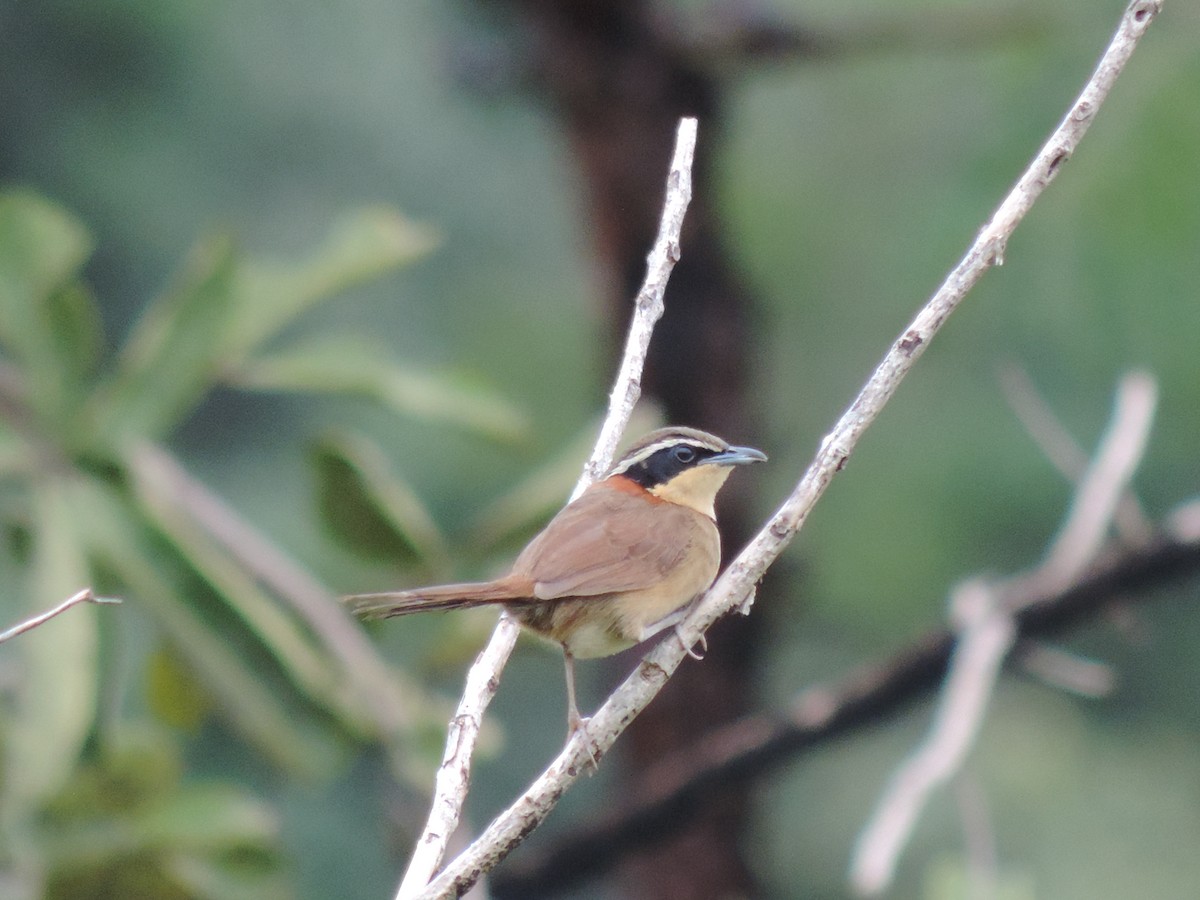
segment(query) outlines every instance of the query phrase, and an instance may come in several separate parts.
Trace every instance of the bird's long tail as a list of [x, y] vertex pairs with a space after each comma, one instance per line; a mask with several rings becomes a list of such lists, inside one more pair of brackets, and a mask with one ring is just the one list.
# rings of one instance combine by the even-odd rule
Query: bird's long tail
[[451, 584], [396, 592], [388, 592], [347, 596], [342, 599], [356, 616], [368, 619], [378, 619], [429, 611], [441, 611], [528, 600], [532, 597], [532, 585], [525, 580], [512, 578], [503, 578], [488, 582]]

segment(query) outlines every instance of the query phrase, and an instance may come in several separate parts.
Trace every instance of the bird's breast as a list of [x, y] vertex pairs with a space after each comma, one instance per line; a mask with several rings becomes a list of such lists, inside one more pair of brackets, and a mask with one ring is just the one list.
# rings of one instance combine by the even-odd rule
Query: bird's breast
[[720, 544], [715, 525], [706, 517], [698, 515], [698, 527], [695, 531], [690, 545], [677, 564], [656, 583], [640, 589], [626, 592], [613, 599], [622, 634], [632, 643], [651, 626], [685, 606], [712, 585], [718, 571], [720, 560]]

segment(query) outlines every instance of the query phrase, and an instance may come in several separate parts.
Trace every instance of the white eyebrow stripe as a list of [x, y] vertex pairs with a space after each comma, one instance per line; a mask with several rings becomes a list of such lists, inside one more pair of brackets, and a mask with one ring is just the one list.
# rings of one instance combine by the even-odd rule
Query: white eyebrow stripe
[[633, 466], [646, 460], [661, 450], [684, 444], [711, 451], [715, 453], [722, 452], [724, 448], [702, 441], [690, 438], [677, 436], [667, 438], [653, 443], [622, 459], [610, 470], [609, 475], [623, 474]]

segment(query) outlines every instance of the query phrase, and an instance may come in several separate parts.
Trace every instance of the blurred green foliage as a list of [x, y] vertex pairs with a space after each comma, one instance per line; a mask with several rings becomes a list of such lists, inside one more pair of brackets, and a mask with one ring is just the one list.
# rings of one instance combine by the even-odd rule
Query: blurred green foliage
[[[105, 358], [96, 299], [79, 275], [92, 247], [87, 231], [70, 213], [29, 191], [0, 192], [0, 406], [7, 463], [3, 471], [4, 519], [16, 562], [28, 570], [21, 603], [7, 605], [8, 614], [32, 615], [89, 584], [129, 597], [129, 608], [152, 619], [166, 643], [146, 658], [147, 708], [161, 720], [193, 733], [216, 712], [273, 763], [291, 774], [328, 775], [346, 737], [373, 737], [391, 748], [400, 777], [419, 771], [401, 757], [426, 702], [378, 659], [317, 583], [192, 477], [161, 445], [216, 387], [367, 394], [395, 413], [435, 417], [484, 434], [512, 440], [521, 430], [520, 415], [485, 390], [402, 368], [360, 346], [339, 348], [361, 365], [354, 379], [326, 377], [340, 366], [328, 346], [274, 349], [277, 335], [303, 313], [361, 280], [405, 264], [431, 247], [431, 235], [394, 213], [372, 208], [339, 221], [326, 241], [296, 265], [247, 261], [225, 237], [200, 242], [169, 289], [147, 307], [111, 359]], [[5, 840], [17, 893], [30, 894], [42, 883], [47, 896], [268, 896], [280, 893], [275, 817], [233, 784], [180, 783], [182, 763], [170, 739], [126, 749], [124, 719], [101, 716], [100, 612], [84, 605], [20, 640], [20, 678], [3, 719]], [[387, 522], [370, 521], [374, 533], [405, 542], [410, 567], [445, 571], [446, 543], [414, 494], [378, 465], [379, 453], [369, 441], [333, 434], [321, 447], [318, 470], [327, 509], [377, 496]], [[357, 530], [345, 537], [358, 550], [368, 550]], [[393, 390], [415, 381], [428, 390]], [[27, 858], [11, 848], [32, 846]]]
[[[491, 619], [436, 617], [378, 631], [382, 657], [340, 653], [197, 509], [238, 525], [340, 592], [487, 573], [565, 493], [607, 384], [570, 150], [523, 85], [522, 55], [501, 17], [439, 2], [135, 4], [111, 0], [0, 4], [0, 160], [7, 182], [1, 243], [0, 497], [8, 534], [0, 554], [5, 622], [54, 603], [89, 581], [128, 600], [122, 609], [79, 608], [0, 650], [13, 701], [4, 706], [3, 860], [20, 882], [87, 897], [83, 884], [144, 876], [191, 896], [270, 896], [284, 880], [298, 897], [382, 897], [392, 888], [412, 814], [394, 776], [416, 781], [440, 752], [425, 690], [452, 692]], [[996, 368], [1021, 365], [1085, 446], [1099, 433], [1118, 374], [1136, 365], [1161, 379], [1161, 412], [1137, 486], [1155, 518], [1197, 491], [1200, 192], [1200, 15], [1177, 2], [1167, 5], [1078, 152], [908, 382], [819, 506], [794, 553], [805, 573], [756, 607], [774, 636], [759, 692], [767, 705], [889, 650], [943, 617], [946, 588], [971, 572], [1007, 572], [1037, 560], [1070, 494], [1005, 407]], [[931, 43], [904, 38], [867, 52], [753, 69], [731, 82], [722, 129], [701, 122], [701, 140], [716, 144], [721, 203], [738, 261], [760, 293], [756, 394], [772, 464], [754, 479], [764, 510], [783, 493], [886, 346], [951, 265], [1083, 83], [1124, 5], [1065, 0], [1013, 8], [1025, 27]], [[1184, 587], [1119, 630], [1101, 622], [1071, 644], [1114, 664], [1122, 678], [1114, 697], [1088, 702], [1015, 677], [1004, 685], [972, 766], [996, 840], [1000, 896], [1189, 897], [1198, 883], [1200, 719], [1195, 588]], [[748, 852], [775, 896], [840, 896], [850, 847], [893, 765], [920, 738], [924, 709], [769, 778]], [[510, 666], [493, 717], [517, 736], [479, 766], [471, 811], [477, 823], [533, 774], [561, 737], [558, 661], [534, 653]], [[955, 798], [942, 797], [903, 860], [896, 896], [959, 897], [969, 870]], [[930, 6], [884, 0], [846, 3], [775, 3], [781, 18], [842, 29], [886, 18], [928, 22]], [[170, 760], [141, 799], [93, 804], [102, 822], [123, 822], [116, 837], [93, 840], [84, 784], [118, 780], [136, 752]], [[574, 793], [550, 830], [620, 789], [599, 778]], [[394, 205], [437, 227], [439, 252], [398, 272], [432, 237], [379, 205]], [[580, 672], [593, 699], [608, 676], [598, 664]], [[197, 835], [169, 824], [185, 809], [200, 810]], [[381, 743], [384, 761], [355, 755], [360, 741]], [[682, 16], [708, 16], [707, 4], [679, 3]]]

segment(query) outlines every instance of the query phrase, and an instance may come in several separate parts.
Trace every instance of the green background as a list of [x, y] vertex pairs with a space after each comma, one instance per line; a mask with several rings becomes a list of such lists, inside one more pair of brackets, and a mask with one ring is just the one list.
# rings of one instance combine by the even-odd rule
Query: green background
[[[478, 517], [538, 471], [550, 488], [518, 492], [536, 512], [562, 495], [603, 406], [611, 377], [577, 175], [562, 135], [522, 78], [503, 18], [472, 4], [371, 0], [234, 3], [13, 0], [0, 4], [0, 168], [5, 187], [33, 190], [78, 218], [94, 246], [82, 274], [98, 300], [110, 352], [205, 236], [228, 234], [246, 259], [306, 260], [348, 209], [388, 206], [438, 237], [421, 259], [349, 287], [289, 325], [278, 340], [297, 346], [334, 337], [368, 342], [464, 404], [504, 410], [500, 428], [467, 411], [447, 423], [412, 401], [402, 414], [366, 399], [213, 388], [163, 440], [185, 467], [335, 591], [369, 590], [443, 574], [469, 578], [493, 570], [527, 531], [529, 519], [500, 510], [502, 541], [481, 541]], [[1200, 12], [1174, 1], [1153, 27], [1077, 153], [1010, 243], [1004, 267], [989, 273], [916, 368], [787, 554], [804, 579], [774, 592], [772, 643], [758, 690], [764, 707], [882, 656], [944, 619], [947, 590], [967, 575], [1007, 573], [1037, 563], [1072, 493], [1023, 431], [998, 384], [1003, 366], [1020, 366], [1085, 448], [1097, 441], [1119, 376], [1138, 367], [1160, 380], [1159, 416], [1135, 487], [1155, 520], [1198, 491], [1200, 302]], [[769, 465], [738, 476], [764, 514], [784, 495], [886, 347], [950, 268], [1084, 83], [1116, 23], [1122, 4], [1065, 1], [992, 10], [976, 41], [915, 39], [940, 8], [969, 14], [972, 3], [861, 2], [776, 3], [780, 17], [843, 29], [894, 18], [913, 26], [886, 48], [813, 61], [773, 63], [735, 77], [721, 134], [700, 122], [700, 141], [718, 141], [719, 200], [737, 260], [761, 298], [751, 355]], [[1200, 621], [1194, 584], [1073, 636], [1070, 648], [1112, 664], [1119, 679], [1111, 696], [1087, 701], [1015, 672], [1003, 680], [968, 771], [988, 810], [1002, 897], [1191, 897], [1200, 883]], [[200, 678], [164, 689], [152, 673], [165, 645], [134, 591], [102, 615], [98, 690], [112, 719], [150, 730], [186, 786], [218, 780], [248, 799], [275, 893], [303, 898], [389, 896], [402, 864], [405, 829], [419, 814], [419, 792], [404, 793], [372, 741], [338, 730], [327, 758], [304, 774], [278, 765], [229, 721]], [[748, 855], [774, 896], [842, 896], [851, 846], [894, 766], [922, 736], [927, 707], [823, 749], [761, 781]], [[322, 524], [313, 444], [341, 428], [375, 442], [391, 472], [427, 509], [454, 563], [365, 561]], [[541, 769], [561, 739], [559, 660], [524, 643], [502, 684], [470, 808], [478, 826]], [[491, 620], [487, 615], [397, 622], [376, 632], [383, 656], [441, 697], [452, 697]], [[964, 838], [953, 793], [939, 792], [903, 858], [895, 896], [964, 897]], [[580, 786], [535, 841], [584, 816], [620, 785], [603, 775]], [[13, 550], [4, 557], [4, 622], [27, 610], [28, 568]], [[406, 746], [421, 769], [440, 753], [432, 726]], [[164, 717], [153, 684], [175, 703], [199, 693], [197, 715]], [[594, 703], [615, 673], [587, 666], [584, 694]], [[6, 834], [37, 847], [40, 833], [17, 822]], [[20, 496], [6, 492], [8, 522], [28, 516]], [[670, 4], [688, 22], [708, 6]], [[0, 649], [5, 667], [20, 658], [12, 642]]]

